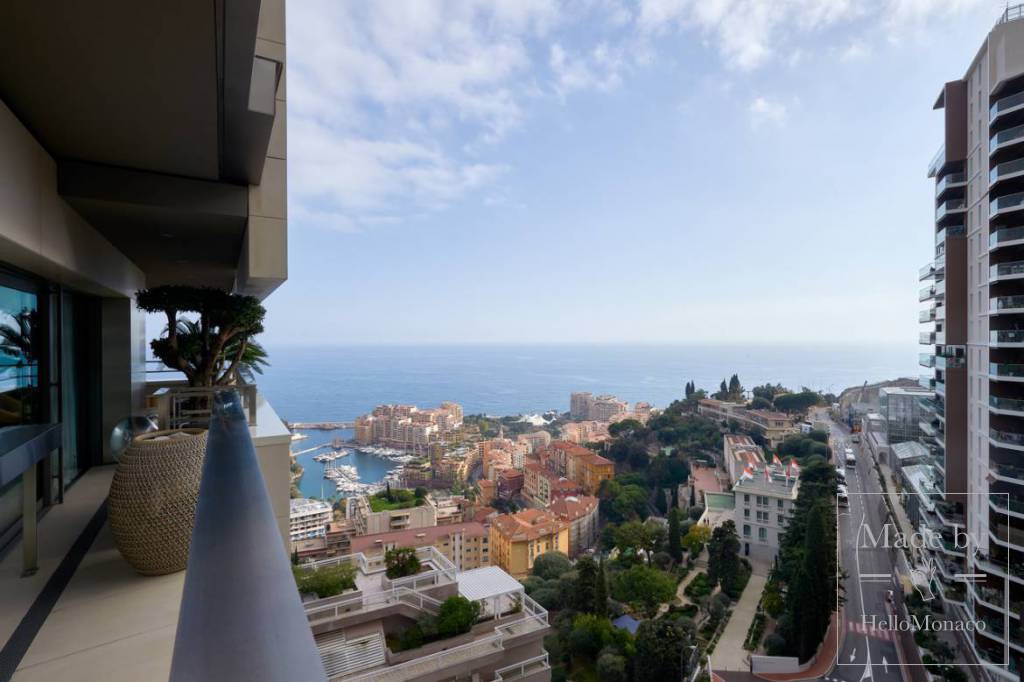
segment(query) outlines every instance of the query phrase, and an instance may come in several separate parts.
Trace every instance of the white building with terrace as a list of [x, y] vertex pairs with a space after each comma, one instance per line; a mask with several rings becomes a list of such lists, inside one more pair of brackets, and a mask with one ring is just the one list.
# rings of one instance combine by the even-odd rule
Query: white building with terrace
[[[461, 572], [433, 546], [416, 549], [420, 565], [419, 573], [391, 580], [387, 577], [384, 557], [354, 554], [306, 564], [305, 571], [316, 571], [347, 563], [355, 569], [355, 588], [334, 596], [305, 602], [304, 608], [329, 680], [360, 682], [434, 682], [461, 678], [491, 681], [547, 682], [552, 674], [542, 640], [550, 631], [546, 610], [526, 595], [521, 584], [497, 566]], [[401, 634], [427, 616], [436, 616], [445, 600], [457, 594], [480, 604], [480, 616], [467, 633], [443, 639], [434, 639], [416, 647], [392, 651]]]

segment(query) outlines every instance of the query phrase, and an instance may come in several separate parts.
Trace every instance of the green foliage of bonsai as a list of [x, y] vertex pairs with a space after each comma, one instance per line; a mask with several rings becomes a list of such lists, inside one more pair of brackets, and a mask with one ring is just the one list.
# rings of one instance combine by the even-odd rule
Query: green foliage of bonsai
[[355, 588], [355, 570], [351, 565], [343, 564], [335, 566], [320, 568], [316, 570], [309, 570], [298, 567], [293, 567], [293, 573], [299, 593], [312, 593], [321, 599], [339, 594], [346, 590]]
[[[168, 321], [165, 335], [152, 341], [150, 345], [154, 355], [170, 368], [183, 372], [190, 386], [199, 387], [227, 385], [237, 382], [247, 357], [253, 365], [266, 364], [264, 351], [260, 348], [255, 361], [252, 338], [263, 331], [263, 321], [266, 311], [257, 298], [227, 292], [216, 288], [166, 285], [138, 291], [135, 296], [138, 309], [151, 313], [163, 313]], [[180, 317], [182, 313], [198, 315], [198, 320]]]
[[387, 578], [392, 580], [416, 574], [420, 569], [421, 564], [414, 549], [406, 547], [387, 550], [385, 555], [386, 571]]

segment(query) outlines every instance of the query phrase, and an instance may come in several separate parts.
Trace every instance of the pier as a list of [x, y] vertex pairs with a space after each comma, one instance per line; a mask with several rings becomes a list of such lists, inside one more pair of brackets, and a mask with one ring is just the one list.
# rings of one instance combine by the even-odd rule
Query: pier
[[335, 422], [297, 422], [287, 423], [290, 430], [329, 430], [350, 429], [354, 428], [354, 422], [350, 421], [339, 421]]

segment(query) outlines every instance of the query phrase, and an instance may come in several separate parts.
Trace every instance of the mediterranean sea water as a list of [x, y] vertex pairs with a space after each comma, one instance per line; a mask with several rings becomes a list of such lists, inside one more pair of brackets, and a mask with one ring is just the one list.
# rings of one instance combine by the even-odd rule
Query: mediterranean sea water
[[[570, 392], [610, 393], [630, 402], [647, 401], [661, 408], [682, 395], [685, 381], [694, 380], [698, 388], [715, 391], [721, 381], [736, 372], [747, 388], [770, 381], [795, 389], [805, 386], [837, 394], [846, 387], [918, 374], [916, 346], [805, 346], [527, 345], [268, 347], [271, 366], [257, 380], [261, 390], [283, 419], [294, 421], [348, 421], [380, 404], [396, 402], [433, 406], [446, 399], [461, 403], [467, 414], [482, 413], [494, 415], [531, 414], [553, 409], [568, 411]], [[392, 463], [358, 451], [342, 461], [358, 468], [362, 482], [380, 481]], [[320, 496], [321, 468], [310, 453], [299, 458], [306, 470], [300, 486], [306, 496]], [[309, 432], [310, 438], [292, 443], [296, 452], [338, 437], [351, 438], [351, 432]], [[323, 489], [329, 495], [334, 491], [326, 480]]]

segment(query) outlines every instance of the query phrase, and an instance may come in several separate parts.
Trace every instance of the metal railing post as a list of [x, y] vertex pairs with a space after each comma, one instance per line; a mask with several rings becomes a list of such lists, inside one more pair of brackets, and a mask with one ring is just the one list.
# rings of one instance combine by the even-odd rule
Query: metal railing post
[[237, 680], [274, 682], [326, 680], [326, 674], [294, 581], [287, 554], [258, 463], [241, 400], [236, 390], [217, 392], [210, 427], [171, 666], [170, 682]]

